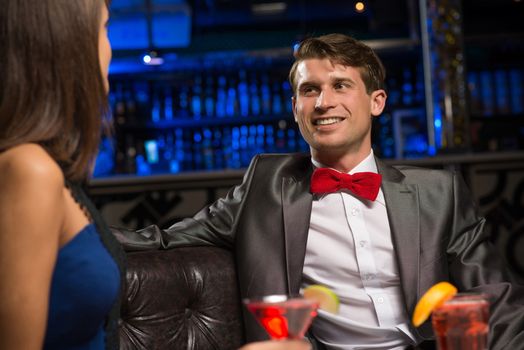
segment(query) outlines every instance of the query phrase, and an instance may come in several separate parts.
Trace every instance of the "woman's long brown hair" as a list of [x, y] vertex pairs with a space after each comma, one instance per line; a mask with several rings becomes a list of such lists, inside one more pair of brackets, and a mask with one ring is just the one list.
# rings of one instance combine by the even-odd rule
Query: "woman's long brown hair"
[[0, 12], [0, 152], [23, 143], [37, 143], [43, 146], [62, 168], [67, 179], [75, 181], [86, 179], [92, 162], [98, 149], [104, 116], [108, 112], [107, 97], [100, 68], [98, 48], [101, 7], [108, 5], [102, 0], [3, 0]]

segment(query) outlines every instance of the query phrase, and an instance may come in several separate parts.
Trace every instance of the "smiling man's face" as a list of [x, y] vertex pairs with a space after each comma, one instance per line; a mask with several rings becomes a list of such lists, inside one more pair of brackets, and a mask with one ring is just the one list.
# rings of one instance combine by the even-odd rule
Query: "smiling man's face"
[[368, 95], [360, 73], [357, 68], [335, 63], [327, 59], [307, 59], [299, 63], [296, 73], [297, 90], [293, 99], [293, 109], [295, 120], [298, 124], [302, 135], [310, 146], [313, 157], [319, 159], [316, 154], [331, 157], [353, 154], [363, 154], [368, 155], [371, 149], [371, 131], [372, 117], [380, 115], [384, 107], [386, 96], [384, 90], [377, 90]]

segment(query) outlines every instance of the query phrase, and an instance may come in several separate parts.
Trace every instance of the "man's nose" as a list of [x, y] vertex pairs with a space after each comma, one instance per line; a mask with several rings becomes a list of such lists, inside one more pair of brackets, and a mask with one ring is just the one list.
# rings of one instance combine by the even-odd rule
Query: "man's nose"
[[315, 108], [318, 109], [324, 110], [334, 106], [335, 105], [335, 101], [334, 94], [329, 91], [325, 90], [322, 90], [318, 96], [316, 101]]

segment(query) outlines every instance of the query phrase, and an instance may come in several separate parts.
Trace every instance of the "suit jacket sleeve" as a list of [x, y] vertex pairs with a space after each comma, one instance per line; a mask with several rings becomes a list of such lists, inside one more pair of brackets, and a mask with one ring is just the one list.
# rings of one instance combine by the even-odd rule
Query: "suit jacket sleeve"
[[454, 212], [450, 238], [447, 252], [450, 278], [452, 283], [462, 292], [478, 292], [488, 294], [492, 305], [490, 319], [490, 349], [518, 349], [523, 347], [524, 341], [524, 288], [520, 281], [507, 269], [504, 259], [498, 253], [497, 248], [492, 245], [487, 234], [483, 231], [484, 219], [478, 216], [476, 206], [469, 192], [460, 175], [455, 174], [453, 181], [455, 201]]
[[246, 195], [251, 185], [253, 174], [258, 162], [259, 156], [255, 156], [247, 170], [242, 183], [231, 189], [225, 197], [204, 208], [191, 218], [187, 218], [166, 229], [162, 229], [155, 225], [136, 231], [112, 227], [111, 229], [126, 251], [138, 251], [143, 250], [166, 249], [183, 246], [212, 245], [230, 249], [234, 244], [235, 234], [239, 216], [243, 208]]

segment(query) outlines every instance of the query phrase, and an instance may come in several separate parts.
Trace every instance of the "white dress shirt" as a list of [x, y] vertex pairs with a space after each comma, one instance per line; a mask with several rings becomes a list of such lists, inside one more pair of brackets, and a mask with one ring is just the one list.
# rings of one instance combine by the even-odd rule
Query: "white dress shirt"
[[[403, 349], [408, 345], [417, 343], [406, 313], [402, 292], [400, 286], [399, 272], [393, 246], [384, 196], [381, 189], [375, 202], [357, 197], [349, 191], [344, 190], [339, 192], [314, 196], [303, 273], [302, 288], [312, 284], [321, 284], [330, 288], [340, 297], [340, 313], [336, 315], [320, 310], [312, 326], [313, 334], [329, 349]], [[369, 156], [348, 173], [363, 172], [378, 172], [372, 151]], [[313, 160], [315, 167], [323, 167], [319, 163]]]

